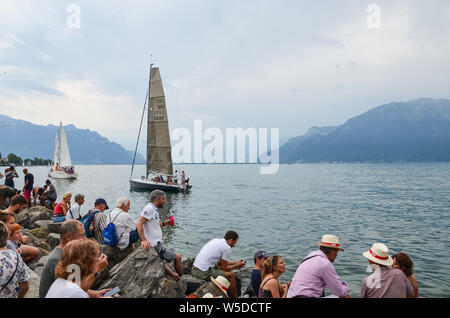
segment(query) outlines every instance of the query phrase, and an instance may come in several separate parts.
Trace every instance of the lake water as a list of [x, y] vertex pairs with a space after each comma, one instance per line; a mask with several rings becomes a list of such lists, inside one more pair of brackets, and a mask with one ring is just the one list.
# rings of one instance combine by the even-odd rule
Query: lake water
[[[203, 245], [213, 238], [221, 237], [230, 229], [237, 231], [240, 236], [237, 246], [231, 251], [234, 259], [249, 259], [248, 264], [253, 265], [252, 257], [256, 251], [262, 249], [281, 255], [287, 264], [287, 270], [281, 277], [282, 282], [290, 281], [301, 260], [311, 251], [317, 249], [316, 244], [323, 234], [337, 234], [346, 252], [340, 252], [334, 264], [341, 279], [349, 283], [352, 297], [359, 297], [362, 279], [367, 275], [367, 260], [361, 255], [375, 242], [385, 243], [389, 248], [391, 254], [402, 252], [409, 254], [415, 264], [415, 273], [419, 282], [421, 297], [450, 297], [450, 256], [448, 250], [450, 243], [450, 163], [401, 163], [397, 164], [304, 164], [280, 165], [279, 173], [272, 175], [260, 175], [258, 165], [176, 165], [185, 171], [193, 187], [191, 193], [168, 195], [166, 206], [161, 214], [164, 219], [173, 214], [177, 226], [163, 229], [165, 241], [184, 257], [195, 256]], [[83, 212], [92, 207], [96, 197], [104, 197], [112, 208], [119, 197], [123, 196], [131, 198], [131, 215], [137, 220], [139, 213], [148, 201], [148, 192], [129, 192], [130, 165], [114, 166], [77, 166], [80, 179], [73, 181], [54, 181], [60, 200], [64, 192], [81, 193], [87, 195]], [[29, 171], [35, 175], [35, 185], [43, 185], [47, 174], [47, 167], [31, 167]], [[135, 176], [143, 175], [146, 168], [142, 165], [135, 167]], [[16, 181], [16, 187], [22, 188], [23, 178], [20, 172], [21, 179]]]

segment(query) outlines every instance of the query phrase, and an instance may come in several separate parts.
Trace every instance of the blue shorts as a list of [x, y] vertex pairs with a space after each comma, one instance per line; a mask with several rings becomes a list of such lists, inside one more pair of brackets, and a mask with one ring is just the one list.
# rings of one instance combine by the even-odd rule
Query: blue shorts
[[65, 221], [66, 219], [66, 217], [64, 216], [59, 216], [57, 217], [53, 217], [53, 222], [56, 223], [60, 223]]

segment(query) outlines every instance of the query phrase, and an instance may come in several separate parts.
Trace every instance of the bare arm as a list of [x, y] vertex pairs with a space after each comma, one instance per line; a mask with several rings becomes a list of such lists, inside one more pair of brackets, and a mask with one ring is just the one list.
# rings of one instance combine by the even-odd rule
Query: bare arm
[[19, 282], [19, 287], [18, 298], [24, 298], [29, 289], [29, 284], [27, 280], [26, 282], [20, 283]]
[[141, 216], [140, 216], [138, 221], [136, 225], [136, 228], [138, 232], [142, 247], [147, 250], [151, 247], [150, 243], [146, 239], [143, 227], [144, 223], [147, 222], [147, 219]]
[[221, 269], [226, 272], [228, 272], [234, 270], [234, 269], [243, 267], [246, 264], [241, 261], [231, 262], [229, 262], [223, 259], [222, 258], [218, 264]]

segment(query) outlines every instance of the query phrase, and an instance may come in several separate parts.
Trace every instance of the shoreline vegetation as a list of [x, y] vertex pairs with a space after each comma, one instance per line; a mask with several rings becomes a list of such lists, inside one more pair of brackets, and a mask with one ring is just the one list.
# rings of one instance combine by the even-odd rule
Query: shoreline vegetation
[[0, 152], [0, 166], [8, 166], [11, 164], [13, 164], [17, 166], [21, 166], [25, 164], [25, 166], [47, 166], [53, 162], [49, 159], [44, 159], [35, 157], [34, 159], [30, 159], [30, 158], [23, 159], [19, 156], [13, 153], [9, 153], [6, 158], [2, 158], [2, 154]]

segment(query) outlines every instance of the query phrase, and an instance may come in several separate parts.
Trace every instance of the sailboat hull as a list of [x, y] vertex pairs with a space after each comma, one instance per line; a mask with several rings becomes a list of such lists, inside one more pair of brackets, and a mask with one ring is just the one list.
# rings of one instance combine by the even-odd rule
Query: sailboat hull
[[156, 183], [152, 181], [143, 179], [131, 179], [130, 181], [130, 185], [132, 190], [150, 191], [157, 190], [161, 190], [165, 192], [188, 192], [188, 189], [185, 188], [180, 185], [168, 185], [164, 183]]
[[63, 171], [51, 171], [50, 173], [49, 171], [49, 176], [54, 179], [77, 179], [78, 175], [77, 173], [70, 174]]

